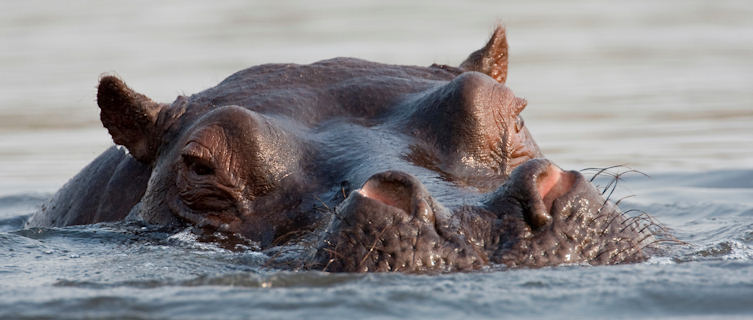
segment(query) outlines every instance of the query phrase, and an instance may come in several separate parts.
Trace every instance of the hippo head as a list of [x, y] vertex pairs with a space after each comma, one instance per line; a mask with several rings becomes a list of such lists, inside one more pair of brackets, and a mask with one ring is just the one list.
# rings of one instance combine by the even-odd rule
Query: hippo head
[[388, 65], [347, 58], [336, 58], [307, 65], [271, 64], [244, 69], [204, 92], [176, 99], [172, 104], [161, 104], [131, 90], [117, 77], [105, 76], [100, 81], [97, 98], [103, 123], [117, 144], [125, 146], [132, 157], [149, 167], [152, 174], [141, 199], [129, 215], [157, 225], [189, 225], [241, 235], [268, 248], [307, 236], [315, 245], [306, 265], [337, 271], [443, 271], [475, 269], [492, 262], [512, 266], [540, 266], [571, 262], [612, 263], [644, 259], [639, 244], [646, 239], [577, 172], [564, 172], [543, 157], [519, 115], [527, 104], [504, 85], [507, 74], [507, 44], [503, 28], [498, 28], [488, 43], [457, 67], [434, 65], [427, 67]]

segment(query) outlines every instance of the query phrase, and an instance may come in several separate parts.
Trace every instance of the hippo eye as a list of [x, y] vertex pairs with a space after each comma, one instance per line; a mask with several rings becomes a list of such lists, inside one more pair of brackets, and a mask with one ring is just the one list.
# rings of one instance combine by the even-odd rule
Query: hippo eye
[[191, 171], [194, 174], [198, 176], [203, 176], [213, 174], [215, 170], [211, 165], [204, 160], [200, 158], [190, 155], [183, 155], [183, 161], [187, 169]]
[[520, 132], [523, 128], [524, 124], [524, 121], [522, 117], [518, 115], [516, 118], [515, 126], [516, 130], [516, 132]]

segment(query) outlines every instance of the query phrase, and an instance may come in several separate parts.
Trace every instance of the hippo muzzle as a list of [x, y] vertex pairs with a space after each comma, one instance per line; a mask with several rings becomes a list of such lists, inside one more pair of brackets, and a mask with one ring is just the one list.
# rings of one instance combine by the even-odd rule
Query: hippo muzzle
[[374, 271], [434, 272], [459, 271], [477, 269], [491, 262], [514, 267], [533, 267], [550, 266], [566, 263], [603, 263], [644, 260], [646, 256], [641, 251], [641, 246], [648, 238], [626, 220], [578, 171], [563, 171], [547, 160], [535, 159], [526, 162], [514, 170], [509, 180], [504, 184], [483, 203], [474, 206], [466, 205], [450, 210], [435, 201], [419, 180], [407, 173], [392, 171], [375, 174], [359, 189], [355, 191], [337, 208], [335, 217], [325, 233], [318, 256], [319, 262], [326, 270], [359, 272]]

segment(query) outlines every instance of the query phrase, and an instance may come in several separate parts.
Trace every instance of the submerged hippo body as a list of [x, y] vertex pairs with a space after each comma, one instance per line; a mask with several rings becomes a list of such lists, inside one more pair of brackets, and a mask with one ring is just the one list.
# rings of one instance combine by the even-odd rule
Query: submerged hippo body
[[28, 222], [28, 226], [60, 226], [121, 220], [127, 217], [153, 224], [173, 226], [191, 225], [207, 230], [233, 233], [257, 242], [263, 251], [306, 238], [310, 249], [299, 257], [302, 266], [332, 271], [441, 271], [472, 270], [494, 263], [513, 267], [584, 263], [598, 264], [640, 261], [646, 258], [641, 249], [648, 236], [633, 220], [627, 219], [576, 171], [564, 172], [543, 157], [519, 115], [527, 103], [504, 85], [507, 71], [507, 45], [503, 28], [498, 28], [485, 47], [471, 54], [458, 68], [434, 65], [427, 67], [388, 65], [340, 57], [307, 65], [281, 64], [262, 65], [237, 72], [215, 87], [189, 97], [179, 97], [171, 104], [159, 104], [129, 89], [120, 79], [107, 75], [100, 80], [97, 97], [102, 122], [119, 146], [108, 149], [68, 183]]

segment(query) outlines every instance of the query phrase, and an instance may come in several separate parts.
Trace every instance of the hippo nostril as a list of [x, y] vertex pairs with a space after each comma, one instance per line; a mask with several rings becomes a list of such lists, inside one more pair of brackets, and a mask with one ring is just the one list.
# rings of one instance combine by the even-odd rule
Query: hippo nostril
[[511, 174], [507, 182], [495, 192], [485, 205], [495, 212], [506, 215], [512, 212], [519, 212], [526, 223], [533, 231], [551, 224], [554, 217], [563, 212], [562, 207], [563, 202], [558, 200], [573, 192], [574, 188], [581, 176], [575, 171], [564, 171], [546, 159], [532, 159], [518, 166]]
[[411, 206], [412, 196], [411, 187], [400, 181], [394, 180], [380, 179], [371, 179], [365, 183], [363, 187], [358, 191], [361, 195], [381, 202], [390, 206], [395, 207], [404, 211], [407, 213], [411, 213]]
[[549, 163], [535, 178], [535, 191], [538, 195], [533, 195], [532, 203], [525, 217], [530, 226], [535, 229], [548, 225], [555, 214], [554, 209], [554, 201], [567, 193], [572, 189], [575, 179], [573, 172], [564, 172], [553, 164]]
[[575, 177], [572, 172], [564, 172], [556, 166], [552, 164], [550, 164], [546, 171], [540, 174], [537, 178], [537, 190], [547, 211], [551, 213], [554, 200], [562, 196], [572, 189], [574, 183]]

